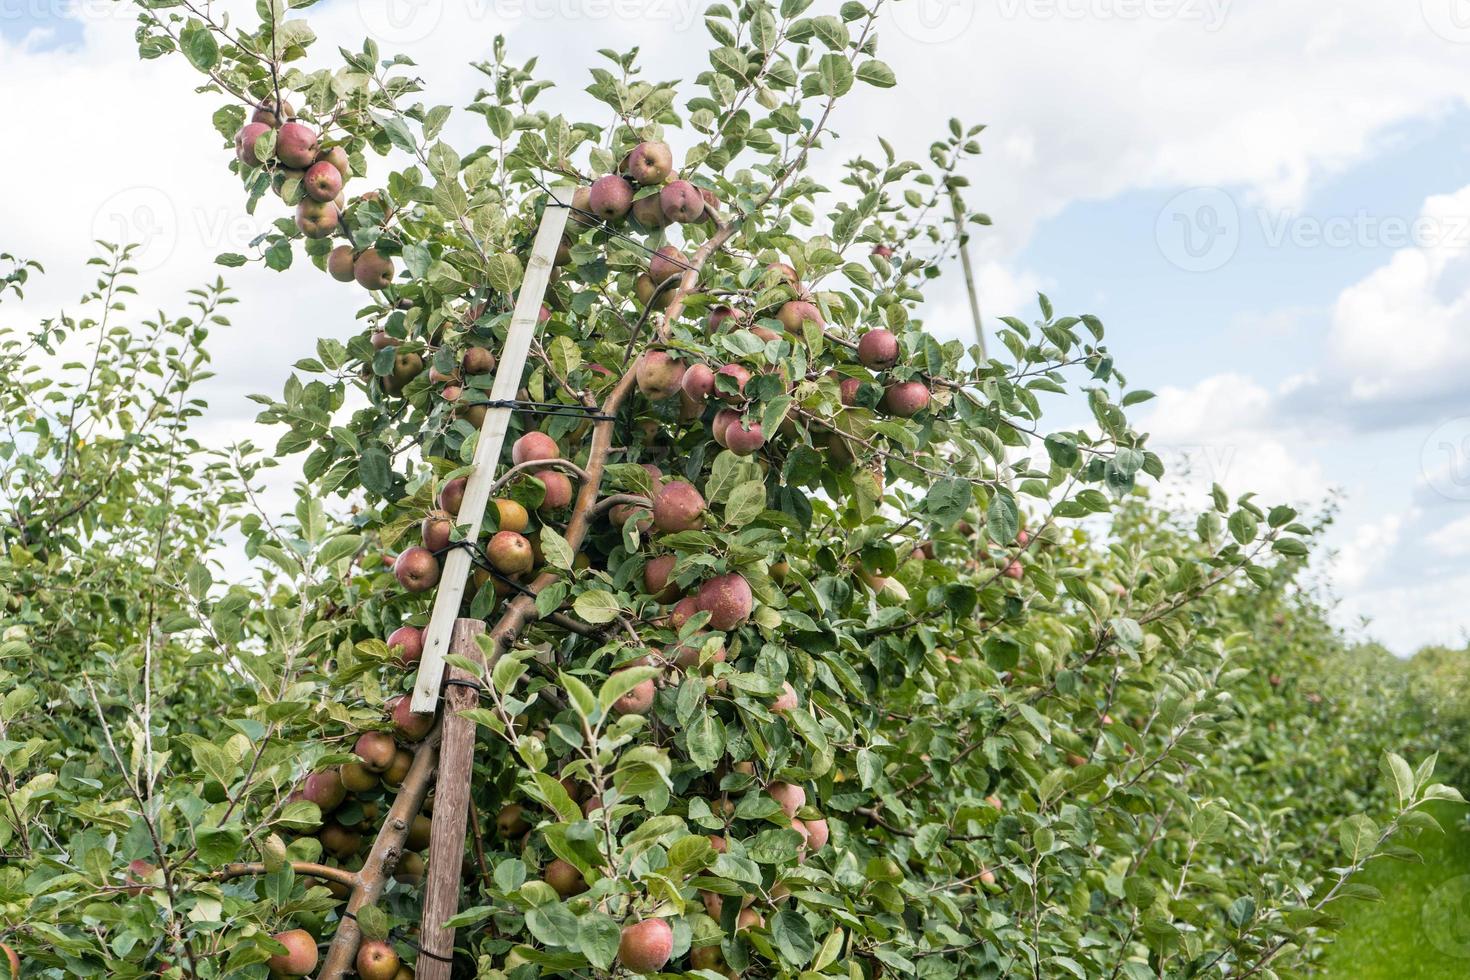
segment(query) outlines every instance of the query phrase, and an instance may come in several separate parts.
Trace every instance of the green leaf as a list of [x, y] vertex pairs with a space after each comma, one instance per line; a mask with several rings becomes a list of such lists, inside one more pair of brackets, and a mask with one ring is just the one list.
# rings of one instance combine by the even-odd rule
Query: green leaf
[[570, 570], [574, 562], [574, 554], [569, 544], [561, 534], [548, 524], [543, 527], [540, 534], [540, 540], [542, 551], [548, 563], [555, 567], [565, 570]]
[[211, 30], [202, 22], [191, 18], [180, 33], [180, 48], [192, 65], [201, 72], [210, 72], [219, 63], [219, 49], [218, 44]]
[[621, 930], [617, 922], [606, 914], [591, 910], [578, 920], [577, 937], [577, 947], [593, 966], [601, 970], [609, 969], [616, 955], [621, 935]]
[[865, 62], [856, 69], [856, 77], [860, 80], [879, 88], [892, 88], [896, 83], [895, 74], [887, 64], [874, 58]]
[[1008, 490], [1000, 490], [993, 496], [987, 509], [987, 534], [994, 543], [1008, 545], [1015, 541], [1020, 529], [1019, 509], [1014, 497]]
[[1392, 752], [1386, 752], [1385, 758], [1386, 765], [1392, 776], [1395, 785], [1400, 808], [1413, 801], [1415, 789], [1415, 781], [1414, 774], [1407, 761], [1397, 754]]
[[238, 860], [244, 837], [243, 827], [236, 822], [220, 827], [208, 827], [198, 829], [195, 835], [198, 845], [200, 859], [209, 865], [222, 865]]
[[594, 589], [577, 596], [573, 603], [574, 609], [580, 618], [591, 624], [602, 624], [614, 621], [622, 610], [615, 596], [603, 590]]
[[1339, 841], [1351, 864], [1357, 864], [1367, 859], [1376, 845], [1379, 829], [1372, 819], [1363, 814], [1354, 814], [1343, 820], [1339, 826]]
[[740, 527], [757, 517], [765, 510], [766, 490], [763, 482], [756, 480], [740, 484], [731, 491], [725, 506], [725, 524], [734, 527]]
[[509, 253], [499, 253], [489, 257], [486, 267], [486, 281], [498, 292], [511, 293], [518, 287], [522, 279], [523, 271], [521, 261], [516, 255]]
[[641, 683], [659, 676], [662, 668], [651, 666], [635, 666], [617, 670], [604, 682], [598, 694], [598, 700], [604, 712], [609, 711], [614, 703]]
[[815, 954], [816, 946], [809, 924], [801, 914], [790, 908], [784, 908], [772, 918], [770, 927], [771, 937], [783, 959], [794, 965], [801, 966], [810, 961]]

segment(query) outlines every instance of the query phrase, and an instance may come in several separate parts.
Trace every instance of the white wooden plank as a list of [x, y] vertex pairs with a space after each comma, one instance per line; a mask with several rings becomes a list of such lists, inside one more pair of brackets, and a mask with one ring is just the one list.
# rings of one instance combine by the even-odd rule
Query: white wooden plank
[[[539, 314], [569, 214], [569, 207], [557, 207], [555, 203], [571, 205], [571, 189], [560, 187], [552, 190], [523, 275], [504, 348], [498, 353], [498, 367], [490, 394], [491, 401], [513, 401], [520, 387], [529, 348], [539, 323]], [[424, 649], [410, 706], [417, 713], [433, 713], [439, 699], [446, 657], [472, 566], [471, 556], [464, 548], [455, 548], [448, 553], [426, 632]], [[483, 421], [457, 522], [470, 542], [478, 540], [511, 416], [511, 409], [491, 407]]]

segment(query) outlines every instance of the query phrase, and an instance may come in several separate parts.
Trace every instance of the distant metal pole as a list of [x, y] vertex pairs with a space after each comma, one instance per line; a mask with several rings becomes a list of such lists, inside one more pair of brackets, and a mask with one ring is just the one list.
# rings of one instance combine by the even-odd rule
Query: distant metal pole
[[977, 288], [968, 248], [967, 235], [964, 225], [964, 212], [953, 184], [947, 186], [951, 202], [953, 215], [956, 226], [957, 240], [976, 339], [980, 352], [980, 358], [982, 362], [987, 359], [985, 338]]

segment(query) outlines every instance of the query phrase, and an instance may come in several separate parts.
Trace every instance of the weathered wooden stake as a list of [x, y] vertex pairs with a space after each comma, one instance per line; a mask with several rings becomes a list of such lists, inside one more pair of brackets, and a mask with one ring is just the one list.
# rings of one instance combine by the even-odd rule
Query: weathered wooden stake
[[[504, 348], [501, 353], [489, 400], [506, 403], [516, 399], [530, 345], [538, 326], [539, 314], [553, 268], [553, 261], [567, 222], [572, 191], [557, 187], [550, 193], [519, 290]], [[449, 551], [425, 635], [425, 643], [410, 708], [417, 713], [433, 713], [438, 705], [445, 657], [471, 569], [471, 554], [461, 547]], [[477, 441], [463, 501], [456, 519], [467, 541], [477, 542], [512, 412], [510, 407], [491, 407], [486, 413]]]
[[[472, 686], [481, 680], [463, 667], [448, 664], [446, 682], [460, 681], [466, 684], [448, 683], [444, 698], [438, 773], [434, 804], [427, 878], [424, 891], [419, 944], [422, 951], [433, 955], [420, 955], [415, 969], [418, 980], [449, 980], [455, 930], [442, 924], [458, 913], [461, 887], [461, 868], [464, 852], [474, 753], [476, 722], [462, 716], [461, 711], [478, 706], [478, 691]], [[475, 639], [487, 629], [484, 621], [462, 618], [454, 622], [449, 652], [483, 664], [483, 655]]]

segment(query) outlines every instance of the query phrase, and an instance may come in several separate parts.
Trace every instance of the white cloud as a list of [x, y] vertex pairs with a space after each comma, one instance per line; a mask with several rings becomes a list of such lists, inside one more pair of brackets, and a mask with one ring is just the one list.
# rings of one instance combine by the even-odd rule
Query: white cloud
[[1357, 590], [1370, 580], [1375, 572], [1384, 568], [1386, 556], [1390, 555], [1399, 543], [1405, 524], [1412, 521], [1414, 513], [1392, 513], [1384, 515], [1379, 521], [1360, 524], [1352, 530], [1350, 539], [1338, 552], [1333, 577], [1339, 587], [1350, 590]]
[[1470, 234], [1470, 186], [1452, 194], [1428, 198], [1419, 217], [1425, 235], [1423, 246], [1400, 249], [1388, 262], [1342, 293], [1334, 311], [1330, 341], [1332, 354], [1345, 376], [1351, 399], [1366, 402], [1422, 397], [1426, 388], [1463, 387], [1464, 372], [1470, 365]]
[[1450, 522], [1427, 536], [1428, 543], [1435, 552], [1445, 557], [1460, 558], [1470, 557], [1470, 515]]
[[[1323, 176], [1342, 172], [1389, 146], [1393, 126], [1466, 103], [1465, 49], [1433, 33], [1416, 3], [1351, 0], [1331, 6], [1248, 0], [1128, 5], [1096, 0], [1006, 0], [1000, 3], [944, 2], [938, 22], [916, 17], [922, 0], [904, 0], [880, 47], [900, 78], [899, 88], [861, 92], [861, 105], [835, 114], [828, 175], [883, 134], [903, 155], [919, 159], [952, 113], [990, 124], [969, 197], [997, 223], [975, 237], [983, 312], [1031, 317], [1043, 274], [1012, 265], [1039, 222], [1078, 201], [1106, 200], [1132, 190], [1214, 185], [1275, 208], [1298, 207]], [[280, 214], [264, 201], [261, 219], [241, 219], [239, 182], [227, 171], [228, 150], [207, 121], [220, 98], [192, 93], [199, 77], [178, 57], [138, 62], [127, 4], [87, 6], [82, 47], [47, 50], [44, 30], [21, 41], [0, 39], [0, 81], [7, 91], [32, 93], [5, 106], [12, 151], [0, 157], [0, 180], [7, 188], [4, 250], [42, 259], [53, 272], [29, 291], [26, 313], [48, 313], [71, 299], [92, 235], [115, 236], [111, 215], [123, 215], [130, 233], [151, 235], [144, 297], [133, 305], [174, 304], [184, 289], [219, 273], [211, 257], [240, 249], [262, 222]], [[1466, 367], [1464, 261], [1446, 249], [1403, 252], [1340, 298], [1329, 359], [1274, 390], [1242, 373], [1223, 373], [1187, 388], [1164, 388], [1148, 421], [1160, 447], [1196, 449], [1194, 487], [1217, 479], [1233, 490], [1258, 489], [1266, 499], [1320, 500], [1329, 485], [1321, 460], [1336, 450], [1280, 422], [1282, 399], [1347, 375], [1360, 398], [1381, 400], [1440, 380]], [[336, 0], [309, 9], [323, 65], [333, 63], [337, 43], [353, 48], [371, 24], [385, 52], [404, 50], [416, 59], [433, 104], [463, 105], [486, 79], [465, 63], [489, 57], [492, 35], [507, 32], [514, 63], [542, 54], [537, 71], [559, 83], [536, 107], [605, 120], [581, 90], [598, 48], [642, 46], [647, 77], [691, 79], [705, 67], [706, 39], [693, 0]], [[228, 274], [242, 303], [228, 310], [237, 326], [216, 333], [209, 440], [255, 433], [250, 391], [277, 391], [291, 362], [310, 353], [318, 336], [351, 334], [357, 293], [322, 276], [248, 268]], [[1353, 595], [1355, 607], [1376, 609], [1384, 629], [1402, 637], [1453, 634], [1449, 591], [1442, 600], [1409, 588]], [[946, 278], [924, 318], [941, 336], [970, 338], [969, 313], [958, 274]], [[1381, 519], [1348, 539], [1363, 563], [1391, 532]], [[452, 124], [451, 139], [467, 149], [484, 137], [481, 121], [467, 114]], [[1469, 190], [1427, 203], [1431, 213], [1470, 209]], [[1298, 317], [1291, 311], [1259, 320], [1262, 333], [1290, 332]], [[1191, 9], [1223, 14], [1219, 22], [1186, 15]], [[225, 4], [250, 23], [248, 4]], [[1154, 12], [1140, 19], [1119, 13], [1130, 7]], [[1140, 226], [1152, 229], [1156, 215], [1139, 214]]]

